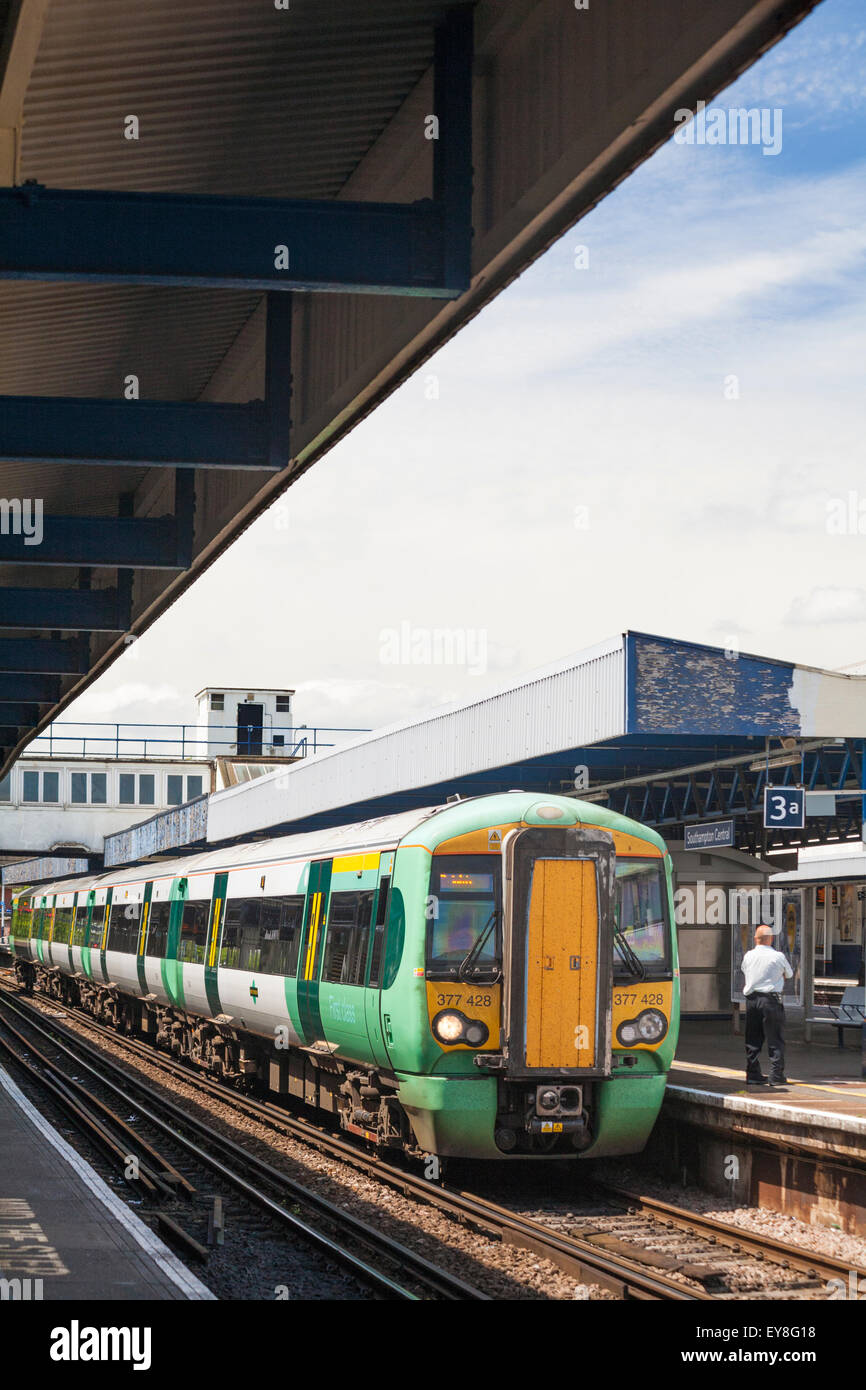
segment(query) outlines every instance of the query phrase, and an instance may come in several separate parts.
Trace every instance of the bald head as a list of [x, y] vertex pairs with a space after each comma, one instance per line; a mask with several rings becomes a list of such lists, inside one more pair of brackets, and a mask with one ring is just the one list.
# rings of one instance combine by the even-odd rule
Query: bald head
[[773, 931], [768, 925], [764, 924], [758, 926], [755, 932], [755, 941], [756, 945], [771, 945], [773, 940]]

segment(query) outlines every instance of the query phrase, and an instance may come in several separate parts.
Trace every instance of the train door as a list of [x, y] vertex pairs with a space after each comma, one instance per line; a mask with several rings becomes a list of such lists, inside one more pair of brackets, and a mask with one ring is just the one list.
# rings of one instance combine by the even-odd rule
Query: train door
[[382, 1019], [381, 990], [384, 967], [387, 922], [390, 905], [390, 890], [393, 871], [394, 853], [381, 854], [376, 899], [374, 903], [367, 983], [364, 993], [367, 1034], [374, 1060], [380, 1066], [391, 1067]]
[[520, 831], [508, 844], [505, 977], [511, 985], [506, 1007], [510, 1074], [526, 1076], [562, 1074], [609, 1075], [611, 1062], [610, 1020], [615, 853], [609, 836], [595, 830], [552, 829]]
[[142, 995], [146, 995], [149, 991], [146, 977], [145, 950], [152, 901], [153, 883], [148, 881], [145, 885], [136, 951], [136, 964], [139, 987]]
[[319, 999], [319, 977], [323, 943], [326, 931], [328, 899], [332, 872], [332, 859], [313, 861], [310, 865], [304, 920], [304, 930], [300, 951], [297, 992], [299, 1016], [304, 1036], [308, 1045], [324, 1039]]
[[88, 979], [92, 979], [91, 946], [91, 932], [96, 900], [96, 891], [91, 889], [87, 894], [83, 930], [80, 934], [80, 953], [81, 969]]

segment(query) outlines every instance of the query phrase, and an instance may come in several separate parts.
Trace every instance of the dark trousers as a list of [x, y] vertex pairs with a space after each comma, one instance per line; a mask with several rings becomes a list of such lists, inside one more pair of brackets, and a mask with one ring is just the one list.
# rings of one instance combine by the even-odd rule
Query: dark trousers
[[745, 1037], [747, 1063], [746, 1070], [748, 1080], [758, 1080], [761, 1074], [760, 1054], [766, 1040], [770, 1066], [770, 1081], [781, 1081], [785, 1075], [784, 1034], [784, 1006], [775, 996], [764, 994], [758, 994], [747, 997]]

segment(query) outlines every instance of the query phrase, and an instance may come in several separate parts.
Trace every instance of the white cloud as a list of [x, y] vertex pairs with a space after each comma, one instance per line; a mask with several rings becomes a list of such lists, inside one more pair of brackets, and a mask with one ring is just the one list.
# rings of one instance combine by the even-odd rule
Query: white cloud
[[793, 600], [785, 620], [789, 623], [801, 625], [862, 621], [866, 616], [866, 590], [859, 588], [847, 588], [829, 586], [812, 589], [808, 594], [796, 596]]

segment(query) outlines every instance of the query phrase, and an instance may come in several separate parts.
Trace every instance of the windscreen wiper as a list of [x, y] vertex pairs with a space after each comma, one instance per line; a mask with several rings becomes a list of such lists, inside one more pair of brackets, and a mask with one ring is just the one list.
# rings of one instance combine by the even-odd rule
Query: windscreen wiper
[[646, 969], [643, 963], [634, 951], [621, 931], [618, 927], [614, 927], [614, 936], [615, 942], [624, 962], [633, 976], [643, 981], [646, 977]]
[[[476, 962], [483, 947], [495, 926], [498, 916], [498, 909], [494, 909], [480, 934], [471, 948], [458, 967], [457, 974], [458, 978], [468, 982], [466, 973]], [[494, 981], [499, 978], [500, 972], [498, 967], [494, 966]]]

